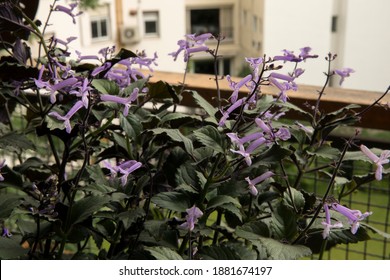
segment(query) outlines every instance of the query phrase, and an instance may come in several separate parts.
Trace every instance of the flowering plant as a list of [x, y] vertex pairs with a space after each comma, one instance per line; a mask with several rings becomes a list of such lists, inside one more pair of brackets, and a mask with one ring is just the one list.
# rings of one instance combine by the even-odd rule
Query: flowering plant
[[[348, 150], [357, 146], [355, 133], [341, 149], [333, 147], [328, 135], [338, 126], [353, 125], [371, 108], [379, 104], [380, 99], [360, 112], [354, 104], [333, 112], [322, 112], [321, 99], [332, 75], [340, 76], [340, 83], [354, 71], [348, 68], [332, 70], [330, 65], [336, 56], [329, 54], [326, 58], [329, 64], [325, 83], [314, 106], [299, 107], [288, 103], [288, 91], [297, 89], [296, 81], [305, 71], [300, 67], [305, 60], [317, 58], [308, 47], [302, 48], [299, 54], [284, 49], [282, 56], [246, 58], [252, 72], [242, 79], [226, 76], [233, 95], [224, 100], [218, 90], [213, 105], [201, 95], [183, 85], [171, 85], [163, 81], [152, 83], [141, 67], [151, 70], [157, 63], [157, 54], [149, 58], [144, 52], [136, 53], [125, 49], [105, 48], [96, 55], [71, 53], [67, 45], [76, 38], [51, 38], [48, 42], [44, 38], [45, 25], [41, 28], [17, 4], [1, 2], [0, 21], [13, 39], [1, 45], [6, 53], [0, 60], [1, 91], [0, 146], [2, 150], [0, 165], [0, 223], [2, 231], [0, 259], [43, 259], [295, 259], [318, 253], [338, 244], [367, 240], [369, 227], [362, 221], [372, 213], [348, 209], [341, 199], [371, 180], [380, 180], [390, 172], [385, 166], [389, 161], [390, 151], [371, 150], [362, 144], [357, 152]], [[207, 45], [222, 43], [222, 38], [208, 34], [189, 34], [178, 42], [179, 49], [171, 54], [175, 60], [183, 58], [188, 63], [197, 52], [206, 52], [218, 63], [219, 53]], [[303, 190], [303, 176], [317, 171], [327, 177], [327, 186], [322, 196]], [[345, 178], [341, 165], [350, 160], [372, 162], [376, 167], [376, 172]], [[196, 115], [177, 112], [183, 96], [192, 99], [204, 112]], [[73, 22], [78, 15], [76, 4], [70, 6], [52, 5], [51, 12], [67, 12]], [[38, 40], [42, 54], [33, 60], [27, 41], [32, 33]], [[307, 123], [292, 123], [282, 117], [292, 110], [302, 115]], [[276, 97], [262, 94], [261, 87], [274, 86], [279, 92]], [[324, 160], [324, 165], [315, 166], [316, 159]], [[216, 88], [220, 78], [215, 76]], [[295, 172], [294, 176], [288, 174], [288, 170]]]

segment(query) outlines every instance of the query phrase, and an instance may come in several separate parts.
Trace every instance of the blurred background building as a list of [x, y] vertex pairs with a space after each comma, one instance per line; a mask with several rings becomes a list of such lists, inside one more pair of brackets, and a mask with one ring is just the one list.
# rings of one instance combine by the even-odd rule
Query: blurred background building
[[[79, 39], [70, 44], [72, 50], [79, 50], [85, 55], [96, 54], [101, 48], [114, 45], [132, 50], [145, 51], [151, 57], [156, 50], [159, 57], [157, 70], [183, 73], [186, 66], [179, 60], [174, 63], [169, 53], [177, 49], [176, 42], [186, 34], [210, 32], [214, 34], [220, 34], [225, 37], [218, 53], [223, 56], [219, 61], [219, 74], [241, 75], [246, 72], [244, 57], [274, 56], [281, 53], [283, 49], [292, 50], [299, 54], [299, 48], [310, 46], [319, 57], [316, 61], [307, 61], [305, 66], [307, 70], [300, 80], [301, 84], [320, 85], [324, 82], [324, 73], [327, 68], [327, 63], [324, 59], [328, 52], [337, 53], [338, 57], [334, 64], [335, 68], [350, 67], [357, 71], [342, 85], [348, 88], [377, 91], [384, 91], [390, 83], [390, 53], [388, 49], [390, 44], [390, 18], [387, 13], [390, 9], [390, 1], [384, 0], [253, 0], [99, 0], [96, 8], [86, 8], [81, 16], [76, 18], [76, 25], [65, 13], [55, 12], [50, 21], [47, 36], [54, 36], [63, 39], [76, 35]], [[205, 53], [196, 55], [189, 66], [190, 72], [201, 73], [213, 73], [213, 66], [211, 56]], [[40, 0], [37, 17], [44, 22], [53, 0]], [[65, 5], [73, 2], [64, 0], [56, 3]], [[208, 44], [211, 48], [216, 47], [215, 41]], [[339, 86], [335, 80], [332, 86]]]

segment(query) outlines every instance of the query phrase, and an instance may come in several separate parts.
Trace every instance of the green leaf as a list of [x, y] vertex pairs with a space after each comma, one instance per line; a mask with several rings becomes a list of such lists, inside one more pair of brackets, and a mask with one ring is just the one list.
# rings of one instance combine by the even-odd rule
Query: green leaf
[[198, 176], [199, 176], [195, 170], [194, 166], [189, 163], [185, 163], [180, 166], [175, 175], [175, 179], [176, 185], [180, 188], [185, 189], [189, 191], [194, 193], [198, 193], [201, 187], [199, 183], [199, 181]]
[[92, 86], [101, 93], [104, 94], [114, 95], [118, 95], [120, 90], [118, 85], [113, 81], [112, 81], [105, 79], [94, 79], [92, 82]]
[[204, 260], [253, 260], [257, 258], [257, 253], [252, 250], [248, 249], [244, 244], [238, 243], [228, 243], [228, 244], [205, 246], [201, 249], [199, 253]]
[[16, 207], [17, 207], [21, 204], [22, 198], [21, 196], [16, 194], [10, 193], [2, 193], [0, 196], [0, 221], [8, 218]]
[[131, 139], [136, 140], [141, 134], [143, 130], [143, 127], [141, 123], [136, 116], [130, 113], [126, 116], [126, 117], [121, 114], [120, 115], [120, 124], [123, 129], [125, 132]]
[[106, 203], [110, 202], [110, 198], [105, 196], [89, 196], [83, 198], [76, 202], [75, 203], [72, 208], [71, 217], [70, 219], [72, 224], [76, 224], [81, 222], [83, 221], [89, 217], [95, 212], [99, 210], [104, 207]]
[[186, 153], [192, 154], [193, 152], [193, 145], [191, 140], [185, 136], [177, 129], [157, 128], [149, 130], [155, 135], [165, 134], [174, 141], [176, 142], [183, 143], [186, 151], [188, 152]]
[[311, 250], [307, 247], [302, 245], [292, 245], [280, 242], [276, 240], [269, 238], [265, 238], [261, 237], [260, 242], [265, 248], [269, 257], [268, 258], [272, 260], [293, 260], [301, 258], [308, 256], [312, 254]]
[[23, 134], [22, 134], [15, 132], [11, 132], [0, 136], [0, 149], [2, 149], [6, 151], [19, 153], [26, 150], [33, 150], [35, 149], [35, 145]]
[[241, 208], [241, 205], [237, 199], [230, 196], [224, 195], [219, 195], [210, 199], [210, 200], [207, 205], [207, 209], [211, 209], [216, 208], [225, 204], [232, 204], [238, 208]]
[[225, 146], [224, 139], [221, 135], [217, 128], [208, 125], [194, 132], [195, 137], [201, 142], [204, 146], [213, 148], [216, 152], [223, 153], [225, 152]]
[[126, 230], [135, 222], [140, 218], [143, 218], [145, 215], [145, 211], [141, 208], [134, 208], [136, 209], [131, 209], [125, 212], [123, 212], [117, 215], [118, 219], [123, 222], [125, 229]]
[[133, 52], [129, 50], [122, 48], [121, 49], [112, 59], [108, 60], [107, 61], [107, 62], [111, 62], [112, 64], [113, 65], [117, 63], [122, 60], [134, 57], [137, 57], [137, 55]]
[[[258, 236], [269, 237], [270, 235], [270, 231], [267, 224], [262, 221], [257, 220], [257, 221], [248, 222], [241, 226], [242, 227], [237, 228], [238, 232], [236, 232], [239, 236], [246, 239], [250, 239], [255, 237], [258, 238]], [[256, 236], [252, 235], [255, 234]]]
[[20, 244], [21, 243], [21, 239], [17, 237], [13, 236], [9, 238], [0, 237], [0, 246], [1, 250], [0, 251], [0, 259], [15, 259], [22, 258], [27, 255], [28, 251], [28, 249], [24, 249]]
[[40, 159], [36, 157], [31, 157], [27, 159], [22, 163], [23, 164], [14, 167], [14, 170], [22, 174], [24, 174], [28, 169], [33, 168], [38, 168], [44, 166], [47, 168], [45, 163]]
[[307, 150], [307, 153], [310, 155], [314, 155], [318, 157], [322, 157], [322, 158], [334, 160], [338, 159], [340, 155], [340, 151], [338, 149], [325, 145], [323, 145], [316, 149]]
[[[289, 191], [284, 192], [284, 198], [283, 200], [285, 206], [289, 207], [292, 211], [296, 211], [294, 210], [300, 211], [304, 208], [305, 204], [305, 199], [303, 194], [299, 191], [293, 188], [290, 188], [291, 193], [292, 197], [290, 195]], [[295, 209], [294, 207], [295, 205]]]
[[161, 122], [162, 124], [170, 121], [182, 119], [187, 119], [191, 120], [200, 121], [202, 120], [199, 116], [195, 115], [190, 115], [182, 113], [176, 112], [172, 112], [174, 113], [169, 113], [165, 115], [161, 118]]
[[175, 103], [179, 103], [180, 101], [179, 97], [177, 94], [175, 90], [171, 85], [166, 82], [160, 80], [160, 81], [157, 82], [149, 85], [149, 91], [148, 93], [150, 97], [157, 99], [161, 99], [172, 98]]
[[198, 93], [195, 91], [184, 91], [191, 94], [195, 100], [195, 101], [201, 108], [205, 110], [205, 111], [209, 116], [208, 120], [213, 123], [218, 124], [217, 119], [216, 121], [215, 115], [218, 110], [217, 108], [216, 108], [212, 105]]
[[259, 163], [263, 165], [270, 163], [278, 162], [287, 157], [292, 153], [291, 151], [280, 146], [275, 144], [269, 149], [263, 153], [261, 154], [253, 160], [253, 166], [255, 163]]
[[220, 205], [219, 208], [224, 210], [237, 217], [240, 222], [242, 222], [242, 215], [240, 209], [238, 207], [231, 203], [227, 204]]
[[156, 260], [183, 260], [183, 258], [175, 251], [171, 249], [164, 247], [159, 246], [157, 247], [146, 247], [145, 250], [149, 252]]
[[176, 192], [162, 192], [152, 197], [151, 201], [158, 206], [162, 208], [174, 211], [180, 212], [184, 212], [187, 210], [186, 209], [190, 208], [190, 203], [189, 199], [185, 194]]
[[293, 239], [297, 232], [296, 214], [292, 210], [286, 206], [281, 204], [272, 212], [271, 227], [273, 234], [277, 239], [282, 240], [284, 239], [289, 240]]

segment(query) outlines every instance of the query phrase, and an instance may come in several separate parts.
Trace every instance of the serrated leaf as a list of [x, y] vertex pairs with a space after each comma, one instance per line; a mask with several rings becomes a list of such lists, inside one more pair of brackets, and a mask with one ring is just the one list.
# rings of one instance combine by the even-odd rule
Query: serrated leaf
[[236, 207], [241, 208], [241, 205], [237, 199], [230, 196], [224, 195], [219, 195], [210, 199], [210, 200], [207, 205], [207, 209], [211, 209], [216, 208], [225, 204], [232, 204]]
[[162, 192], [152, 197], [151, 201], [158, 206], [162, 208], [174, 211], [180, 212], [184, 212], [187, 210], [186, 209], [190, 208], [190, 202], [188, 198], [185, 194], [177, 192]]
[[0, 136], [0, 149], [7, 151], [20, 153], [21, 151], [30, 150], [28, 149], [33, 150], [35, 149], [35, 145], [23, 134], [22, 134], [15, 132], [11, 132]]
[[307, 150], [307, 154], [312, 155], [316, 155], [314, 156], [321, 157], [327, 159], [331, 159], [333, 160], [338, 159], [340, 155], [340, 151], [337, 149], [329, 146], [323, 145], [318, 148], [314, 150]]
[[110, 198], [106, 196], [89, 196], [83, 198], [79, 200], [73, 205], [70, 219], [72, 224], [80, 223], [89, 217], [95, 212], [99, 210], [104, 207], [106, 203], [110, 202]]
[[123, 129], [128, 136], [132, 139], [137, 139], [141, 134], [143, 130], [143, 127], [141, 123], [137, 118], [136, 116], [130, 113], [126, 116], [126, 117], [121, 114], [120, 115], [120, 124]]
[[194, 134], [197, 139], [205, 146], [208, 147], [212, 147], [215, 151], [220, 153], [224, 153], [225, 149], [224, 148], [224, 138], [221, 137], [221, 133], [218, 130], [218, 129], [212, 126], [207, 126], [195, 131]]
[[385, 238], [388, 239], [390, 239], [390, 234], [382, 231], [368, 224], [361, 222], [360, 223], [361, 225], [367, 228], [373, 232], [380, 235]]
[[273, 146], [257, 157], [253, 161], [253, 165], [258, 162], [264, 165], [264, 164], [278, 162], [285, 158], [291, 154], [291, 151], [282, 147], [278, 145], [273, 145]]
[[204, 260], [242, 260], [242, 259], [235, 248], [226, 246], [227, 245], [222, 244], [222, 245], [218, 246], [220, 245], [205, 246], [201, 249], [200, 254]]
[[193, 152], [193, 145], [191, 140], [185, 136], [177, 129], [157, 128], [149, 130], [155, 135], [165, 134], [174, 141], [178, 142], [183, 143], [186, 151], [190, 154], [194, 153]]
[[[284, 204], [292, 210], [294, 211], [296, 209], [297, 211], [301, 211], [304, 208], [305, 204], [305, 199], [303, 194], [299, 191], [293, 188], [290, 188], [291, 193], [291, 197], [289, 191], [284, 192], [284, 198], [283, 200]], [[295, 205], [295, 209], [294, 207]]]
[[292, 245], [280, 242], [276, 240], [269, 238], [265, 238], [261, 237], [260, 242], [266, 250], [268, 255], [268, 259], [275, 260], [293, 260], [305, 257], [311, 255], [312, 251], [308, 247], [301, 245]]
[[123, 212], [117, 215], [117, 218], [121, 221], [122, 221], [126, 231], [134, 222], [135, 222], [140, 218], [144, 217], [145, 215], [145, 211], [141, 208], [134, 208], [136, 209], [131, 209], [125, 212]]
[[112, 81], [105, 79], [94, 79], [92, 82], [92, 86], [102, 94], [117, 95], [119, 94], [119, 86], [113, 81]]
[[159, 81], [157, 82], [149, 85], [149, 89], [148, 93], [150, 97], [157, 99], [161, 99], [172, 98], [175, 103], [179, 103], [180, 101], [179, 97], [174, 89], [171, 85], [164, 81]]
[[[241, 231], [241, 235], [240, 237], [244, 238], [245, 234], [246, 233], [252, 233], [258, 236], [269, 237], [270, 235], [270, 231], [267, 224], [261, 221], [254, 221], [246, 223], [239, 228]], [[252, 236], [249, 234], [248, 237]], [[252, 237], [253, 239], [253, 234]], [[250, 239], [252, 238], [247, 238]]]
[[176, 112], [172, 112], [174, 113], [169, 113], [165, 115], [161, 118], [161, 123], [165, 123], [171, 121], [181, 119], [189, 119], [199, 121], [203, 120], [198, 116], [196, 115], [190, 115], [182, 113]]
[[242, 222], [242, 215], [240, 209], [238, 207], [231, 203], [227, 203], [229, 204], [224, 204], [218, 207], [221, 208], [223, 210], [224, 210], [237, 217], [240, 222]]
[[198, 93], [195, 91], [184, 91], [191, 94], [195, 100], [195, 101], [201, 108], [205, 110], [205, 111], [209, 116], [210, 117], [209, 120], [213, 123], [218, 124], [218, 123], [214, 116], [218, 110], [217, 108], [216, 108], [212, 105]]
[[280, 240], [287, 239], [285, 240], [290, 240], [297, 234], [297, 230], [296, 215], [291, 209], [281, 203], [276, 209], [272, 212], [271, 225], [272, 232], [275, 237]]
[[146, 247], [145, 250], [149, 252], [156, 260], [183, 260], [183, 258], [175, 251], [166, 247], [163, 247], [160, 246], [156, 247]]

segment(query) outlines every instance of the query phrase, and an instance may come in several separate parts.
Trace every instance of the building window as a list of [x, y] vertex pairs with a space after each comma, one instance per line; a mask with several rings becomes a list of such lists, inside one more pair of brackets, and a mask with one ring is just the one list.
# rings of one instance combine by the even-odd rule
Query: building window
[[338, 17], [336, 16], [332, 16], [331, 26], [331, 30], [333, 33], [337, 32], [337, 25]]
[[257, 32], [258, 26], [258, 19], [256, 15], [254, 15], [253, 18], [253, 31], [256, 32]]
[[159, 34], [159, 16], [158, 12], [145, 12], [143, 13], [144, 23], [144, 29], [145, 35], [150, 36], [158, 36]]
[[215, 36], [222, 35], [226, 38], [230, 40], [233, 36], [233, 29], [232, 16], [233, 12], [232, 7], [225, 7], [223, 8], [201, 9], [192, 9], [188, 11], [189, 19], [189, 28], [188, 33], [197, 34], [207, 33], [211, 33]]
[[109, 38], [108, 29], [109, 31], [108, 24], [108, 20], [106, 17], [103, 17], [99, 18], [92, 18], [91, 21], [91, 33], [92, 39], [107, 39]]
[[[194, 73], [205, 74], [214, 74], [214, 60], [209, 59], [206, 59], [202, 60], [194, 60], [192, 61], [193, 65], [193, 71]], [[218, 75], [225, 75], [225, 76], [231, 73], [230, 68], [232, 67], [230, 66], [231, 62], [230, 59], [225, 58], [218, 61], [217, 70], [218, 71]]]

